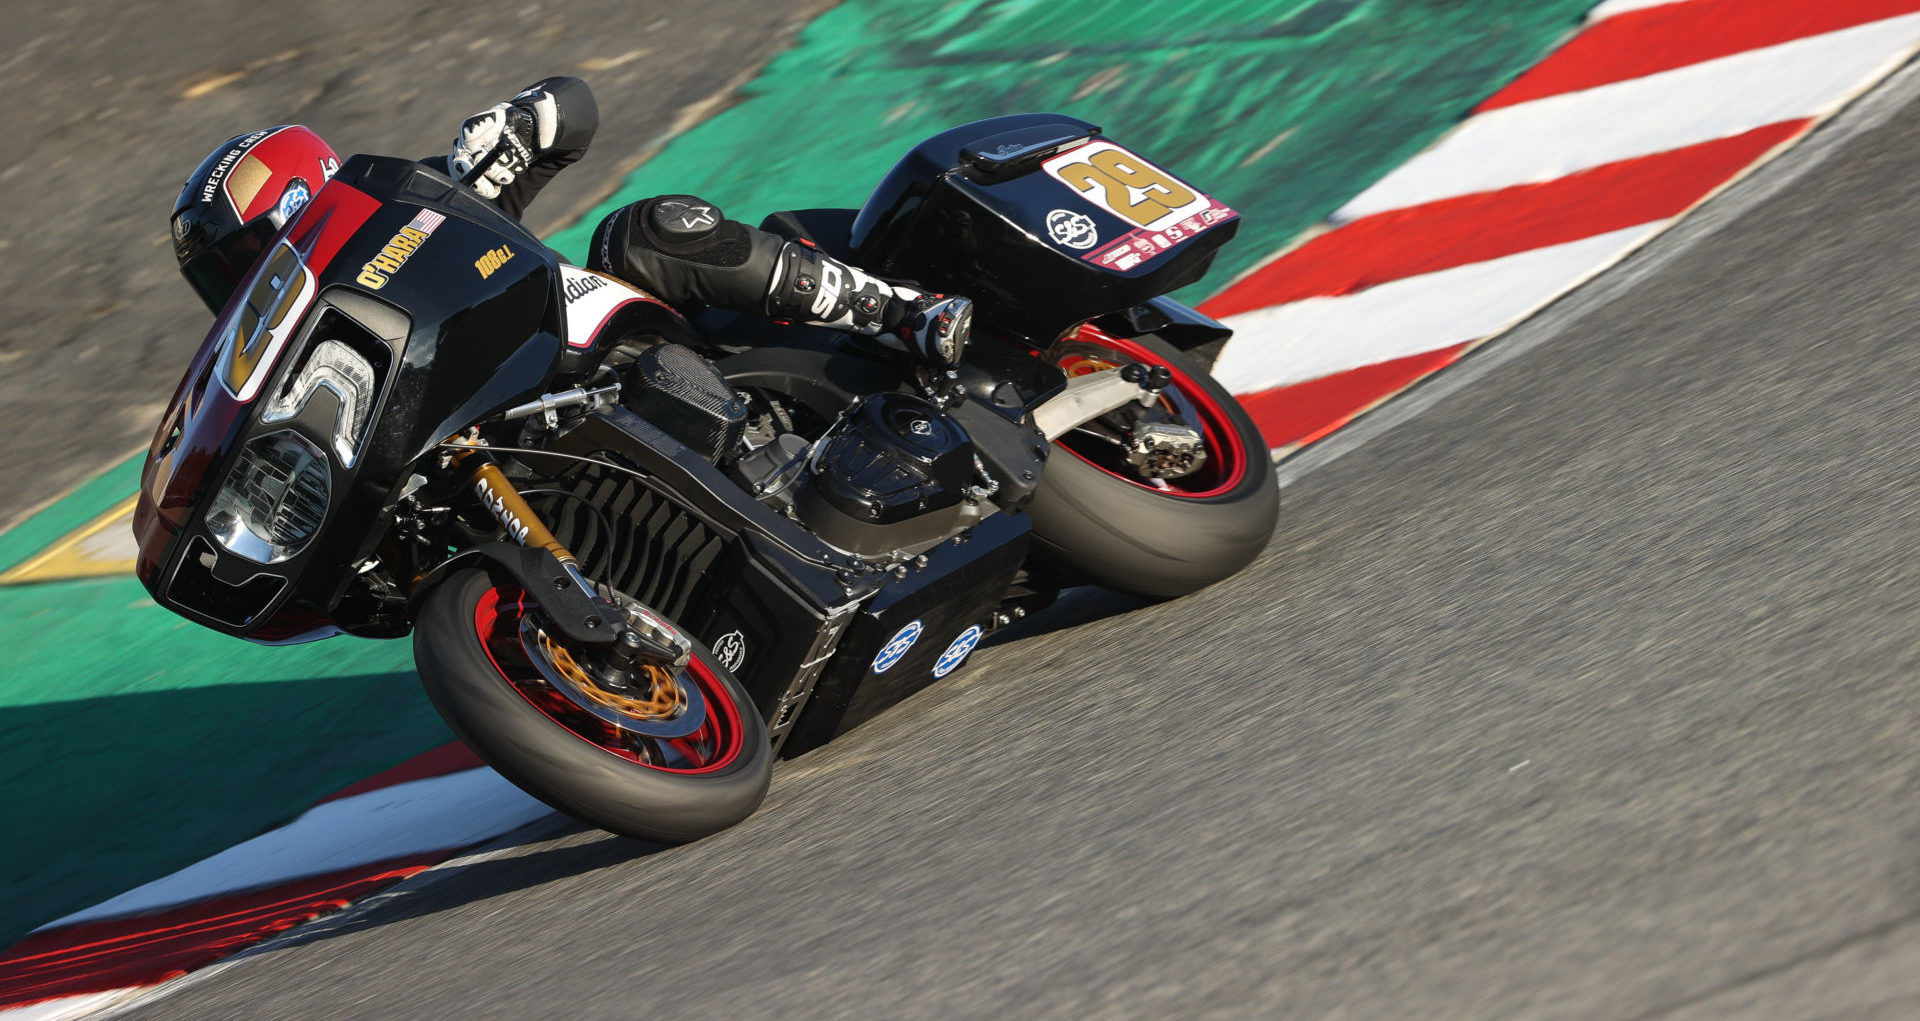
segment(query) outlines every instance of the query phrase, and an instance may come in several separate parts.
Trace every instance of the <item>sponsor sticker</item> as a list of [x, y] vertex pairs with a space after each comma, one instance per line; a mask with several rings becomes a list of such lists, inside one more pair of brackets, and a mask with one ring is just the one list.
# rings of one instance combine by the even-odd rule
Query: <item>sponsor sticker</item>
[[1130, 270], [1163, 254], [1177, 250], [1180, 245], [1215, 226], [1232, 220], [1237, 215], [1233, 210], [1207, 198], [1207, 207], [1192, 216], [1159, 230], [1137, 229], [1119, 237], [1081, 256], [1082, 260], [1119, 272]]
[[1084, 213], [1063, 209], [1054, 209], [1048, 214], [1046, 222], [1049, 234], [1054, 241], [1064, 246], [1078, 250], [1088, 249], [1098, 242], [1098, 234], [1094, 221]]
[[746, 645], [742, 631], [734, 630], [721, 636], [711, 647], [716, 660], [730, 672], [738, 671], [745, 661]]
[[275, 208], [281, 225], [290, 220], [304, 208], [310, 199], [311, 191], [307, 182], [301, 178], [295, 178], [286, 186]]
[[636, 302], [646, 301], [664, 305], [651, 295], [619, 280], [563, 263], [559, 267], [566, 314], [565, 342], [573, 348], [591, 348], [602, 331], [622, 308]]
[[514, 257], [514, 251], [508, 246], [503, 245], [497, 248], [485, 252], [474, 264], [482, 279], [486, 279]]
[[872, 662], [872, 671], [877, 674], [886, 672], [904, 658], [923, 632], [924, 626], [921, 620], [916, 619], [900, 629], [883, 647]]
[[982, 627], [976, 625], [970, 627], [955, 638], [937, 660], [932, 670], [932, 675], [936, 678], [943, 678], [964, 663], [967, 658], [982, 639], [984, 633]]
[[[211, 202], [220, 191], [222, 183], [238, 161], [256, 144], [273, 133], [273, 129], [260, 129], [239, 140], [223, 154], [212, 169], [203, 185], [200, 199], [202, 203]], [[239, 214], [240, 210], [236, 205], [234, 213]]]
[[589, 273], [582, 273], [578, 275], [566, 274], [563, 290], [566, 302], [570, 305], [585, 296], [608, 286], [608, 282], [605, 278]]
[[445, 220], [445, 216], [431, 210], [422, 209], [409, 223], [396, 233], [374, 258], [364, 264], [355, 281], [372, 290], [383, 288], [390, 279]]

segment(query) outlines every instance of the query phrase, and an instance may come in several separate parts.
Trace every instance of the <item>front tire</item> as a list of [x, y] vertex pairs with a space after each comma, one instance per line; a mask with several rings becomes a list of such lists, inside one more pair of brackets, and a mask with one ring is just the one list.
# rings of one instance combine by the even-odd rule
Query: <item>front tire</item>
[[470, 569], [452, 575], [426, 595], [415, 626], [415, 659], [426, 693], [456, 735], [507, 779], [558, 810], [615, 833], [671, 844], [699, 839], [743, 820], [760, 805], [771, 779], [772, 755], [764, 724], [746, 692], [697, 640], [682, 682], [695, 684], [710, 716], [699, 731], [673, 741], [650, 744], [579, 709], [540, 675], [521, 648], [522, 625], [539, 612], [524, 593], [506, 583], [497, 585], [484, 570]]
[[1210, 460], [1202, 473], [1161, 486], [1098, 457], [1098, 450], [1077, 451], [1073, 433], [1055, 441], [1042, 482], [1030, 508], [1036, 560], [1060, 570], [1067, 581], [1090, 582], [1123, 591], [1160, 598], [1184, 595], [1234, 575], [1261, 553], [1275, 528], [1280, 504], [1277, 480], [1267, 446], [1254, 423], [1226, 389], [1175, 348], [1156, 337], [1118, 338], [1085, 328], [1053, 355], [1071, 373], [1134, 363], [1165, 366], [1174, 374], [1167, 396], [1205, 434]]

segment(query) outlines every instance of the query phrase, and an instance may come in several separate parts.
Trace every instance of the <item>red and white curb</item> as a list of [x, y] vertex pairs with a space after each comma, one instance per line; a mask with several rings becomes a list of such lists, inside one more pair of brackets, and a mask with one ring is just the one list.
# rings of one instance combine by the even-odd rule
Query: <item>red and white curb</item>
[[1596, 6], [1578, 35], [1485, 102], [1454, 130], [1342, 207], [1318, 231], [1239, 278], [1200, 307], [1236, 329], [1213, 374], [1240, 396], [1274, 449], [1285, 453], [1318, 439], [1524, 319], [1652, 239], [1697, 204], [1782, 150], [1909, 59], [1920, 45], [1920, 0], [1609, 0]]
[[[1650, 240], [1701, 201], [1787, 146], [1905, 62], [1920, 46], [1920, 0], [1605, 0], [1570, 41], [1481, 105], [1455, 130], [1351, 201], [1310, 237], [1245, 274], [1201, 307], [1237, 328], [1215, 373], [1242, 397], [1274, 448], [1284, 451], [1319, 438], [1513, 325]], [[152, 883], [45, 926], [0, 956], [0, 1021], [53, 1021], [84, 1016], [225, 957], [549, 815], [549, 810], [451, 745], [340, 792], [287, 825]]]
[[0, 957], [0, 1017], [8, 1021], [44, 1021], [80, 1017], [220, 959], [454, 857], [462, 849], [511, 832], [550, 815], [552, 811], [480, 764], [464, 746], [453, 744], [435, 750], [335, 794], [283, 826], [160, 879], [42, 927]]

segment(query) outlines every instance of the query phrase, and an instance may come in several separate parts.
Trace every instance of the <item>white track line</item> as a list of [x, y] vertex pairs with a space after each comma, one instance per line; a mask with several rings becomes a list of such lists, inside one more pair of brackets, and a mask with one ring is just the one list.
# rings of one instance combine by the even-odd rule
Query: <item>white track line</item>
[[1478, 340], [1515, 323], [1657, 233], [1668, 222], [1663, 220], [1570, 242], [1385, 283], [1351, 295], [1308, 299], [1231, 316], [1223, 321], [1235, 330], [1235, 340], [1224, 348], [1212, 374], [1234, 393], [1249, 393], [1329, 375], [1336, 372]]
[[1862, 81], [1876, 79], [1902, 60], [1920, 37], [1920, 13], [1870, 23], [1642, 77], [1493, 110], [1476, 115], [1334, 213], [1336, 222], [1451, 197], [1556, 179], [1576, 171], [1725, 137], [1777, 122], [1826, 114], [1856, 93]]

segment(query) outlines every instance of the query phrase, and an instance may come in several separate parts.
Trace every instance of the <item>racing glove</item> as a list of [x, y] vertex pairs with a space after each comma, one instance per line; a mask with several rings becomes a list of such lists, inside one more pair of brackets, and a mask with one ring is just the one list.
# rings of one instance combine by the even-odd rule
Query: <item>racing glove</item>
[[582, 156], [597, 126], [597, 106], [587, 85], [578, 78], [552, 77], [538, 81], [509, 100], [465, 119], [446, 161], [450, 175], [517, 217], [547, 180]]

